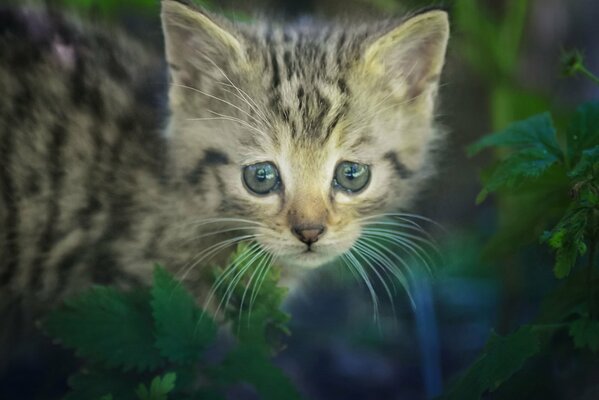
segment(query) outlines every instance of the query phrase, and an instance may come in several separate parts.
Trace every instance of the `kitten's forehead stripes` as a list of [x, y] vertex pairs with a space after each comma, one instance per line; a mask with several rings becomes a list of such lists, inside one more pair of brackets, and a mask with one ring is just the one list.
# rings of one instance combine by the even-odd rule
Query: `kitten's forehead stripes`
[[[269, 26], [263, 42], [266, 46], [265, 54], [271, 78], [269, 100], [271, 110], [277, 118], [289, 125], [292, 138], [299, 139], [310, 137], [312, 141], [319, 138], [321, 143], [327, 141], [347, 110], [350, 93], [343, 66], [347, 64], [351, 57], [344, 53], [347, 36], [345, 31], [331, 29], [318, 33]], [[288, 96], [289, 92], [296, 93], [296, 97]]]
[[215, 166], [226, 165], [230, 163], [229, 157], [225, 153], [217, 149], [209, 148], [204, 151], [204, 156], [197, 162], [195, 167], [187, 174], [186, 178], [187, 182], [193, 185], [197, 185], [201, 184], [202, 178], [205, 173], [207, 168], [213, 167]]
[[405, 164], [400, 161], [396, 152], [391, 151], [384, 154], [383, 158], [391, 163], [396, 173], [403, 179], [408, 179], [414, 175], [414, 171], [410, 170]]

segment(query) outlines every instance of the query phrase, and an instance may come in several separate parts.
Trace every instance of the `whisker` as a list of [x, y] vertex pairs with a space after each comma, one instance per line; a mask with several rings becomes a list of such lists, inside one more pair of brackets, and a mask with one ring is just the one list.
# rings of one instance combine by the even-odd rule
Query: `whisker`
[[251, 260], [247, 262], [247, 264], [238, 263], [241, 267], [237, 274], [233, 277], [227, 288], [223, 297], [217, 308], [216, 312], [217, 314], [224, 301], [222, 300], [226, 300], [224, 304], [224, 313], [228, 308], [230, 301], [235, 289], [242, 278], [249, 269], [253, 266], [254, 262], [262, 256], [266, 252], [260, 245], [259, 248]]
[[240, 325], [243, 311], [243, 307], [245, 300], [245, 298], [252, 283], [256, 275], [260, 275], [259, 271], [260, 271], [264, 264], [265, 266], [268, 255], [267, 257], [262, 258], [257, 266], [252, 273], [245, 287], [241, 300], [239, 307], [238, 325]]
[[267, 225], [263, 223], [256, 221], [246, 219], [238, 218], [228, 218], [222, 217], [220, 218], [209, 218], [189, 221], [182, 224], [183, 226], [187, 226], [191, 225], [196, 226], [201, 226], [209, 224], [217, 223], [238, 222], [257, 225], [259, 226], [266, 227]]
[[[207, 309], [207, 307], [216, 294], [221, 285], [225, 282], [228, 276], [232, 274], [236, 270], [238, 266], [243, 265], [243, 263], [247, 258], [251, 257], [256, 254], [261, 250], [260, 245], [256, 243], [252, 243], [238, 259], [230, 265], [226, 267], [222, 273], [217, 279], [212, 286], [207, 298], [204, 303], [204, 309]], [[221, 305], [222, 305], [223, 298], [221, 298], [217, 309], [214, 315], [217, 315]]]
[[262, 285], [272, 266], [274, 260], [279, 254], [277, 251], [277, 255], [271, 252], [271, 256], [266, 265], [262, 274], [258, 278], [259, 285], [254, 287], [255, 293], [253, 289], [251, 295], [250, 302], [248, 318], [248, 323], [251, 318], [251, 314], [253, 307], [255, 301], [258, 295]]
[[[247, 93], [233, 85], [228, 84], [223, 82], [218, 82], [219, 84], [237, 89], [240, 94], [238, 94], [226, 89], [224, 89], [226, 92], [231, 94], [243, 101], [259, 116], [261, 121], [265, 123], [267, 127], [272, 127], [265, 114], [261, 111], [259, 107], [255, 102]], [[252, 101], [253, 105], [248, 102], [248, 100]], [[246, 94], [244, 95], [240, 93]]]
[[378, 258], [374, 256], [372, 252], [364, 246], [360, 246], [356, 244], [356, 250], [360, 250], [360, 257], [365, 261], [370, 269], [377, 277], [383, 286], [388, 298], [390, 304], [392, 309], [393, 315], [397, 316], [394, 303], [394, 297], [391, 292], [388, 285], [383, 277], [379, 272], [376, 267], [377, 262]]
[[221, 241], [203, 250], [195, 256], [193, 258], [188, 265], [181, 268], [185, 268], [185, 272], [180, 279], [184, 280], [192, 269], [201, 262], [209, 257], [211, 257], [220, 251], [229, 246], [245, 240], [249, 240], [263, 235], [253, 234], [249, 234], [247, 235], [239, 236], [237, 237]]
[[378, 324], [379, 313], [379, 309], [378, 298], [370, 280], [368, 276], [354, 255], [351, 250], [344, 254], [352, 265], [353, 264], [357, 273], [358, 273], [367, 287], [370, 294], [373, 305], [373, 316], [374, 322]]
[[385, 261], [381, 265], [389, 271], [400, 283], [405, 290], [413, 307], [415, 303], [411, 291], [409, 282], [402, 270], [387, 256], [386, 252], [394, 258], [402, 265], [407, 272], [411, 277], [411, 269], [407, 262], [383, 245], [366, 237], [361, 239], [364, 245], [368, 245], [370, 249], [378, 254]]
[[[422, 261], [429, 271], [432, 272], [431, 266], [436, 264], [430, 256], [422, 247], [412, 241], [408, 240], [404, 237], [403, 238], [400, 232], [373, 230], [367, 228], [363, 230], [363, 234], [369, 235], [374, 238], [379, 238], [379, 239], [394, 243], [408, 250], [421, 261]], [[437, 249], [433, 248], [439, 254], [440, 254]]]
[[[227, 84], [223, 82], [218, 82], [225, 86], [229, 86], [234, 88], [239, 94], [238, 98], [242, 99], [245, 103], [259, 115], [261, 115], [263, 119], [263, 122], [267, 124], [268, 126], [272, 127], [265, 116], [260, 112], [260, 108], [252, 98], [243, 90], [233, 83], [229, 76], [225, 72], [225, 71], [220, 68], [218, 64], [211, 59], [207, 58], [210, 63], [218, 70], [229, 83]], [[248, 102], [248, 99], [253, 103], [254, 107]], [[242, 96], [243, 98], [239, 97]]]
[[174, 83], [170, 84], [174, 86], [179, 87], [193, 91], [204, 95], [208, 97], [224, 103], [236, 109], [255, 121], [260, 124], [261, 122], [253, 116], [246, 111], [232, 103], [226, 100], [208, 93], [196, 88], [190, 86]]
[[196, 236], [187, 239], [182, 242], [185, 243], [203, 238], [212, 236], [224, 233], [232, 232], [236, 231], [245, 230], [252, 228], [254, 228], [250, 226], [245, 226], [247, 227], [238, 227], [219, 230], [206, 233]]
[[[414, 235], [404, 231], [385, 228], [368, 227], [363, 229], [363, 231], [374, 232], [405, 239], [409, 239], [413, 241], [421, 243], [428, 247], [438, 255], [441, 256], [441, 253], [438, 245], [436, 242], [420, 236]], [[421, 247], [414, 243], [420, 250], [426, 253]]]

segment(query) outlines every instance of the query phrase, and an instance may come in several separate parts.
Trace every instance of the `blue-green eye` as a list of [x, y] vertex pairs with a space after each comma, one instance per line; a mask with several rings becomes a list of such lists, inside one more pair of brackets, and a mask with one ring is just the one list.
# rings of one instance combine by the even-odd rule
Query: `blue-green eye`
[[334, 187], [344, 190], [350, 193], [357, 193], [363, 190], [368, 184], [370, 180], [370, 171], [368, 165], [345, 161], [338, 164], [333, 181]]
[[280, 185], [280, 180], [277, 168], [271, 162], [264, 162], [246, 166], [243, 170], [243, 178], [246, 188], [253, 193], [261, 195], [265, 195], [278, 189]]

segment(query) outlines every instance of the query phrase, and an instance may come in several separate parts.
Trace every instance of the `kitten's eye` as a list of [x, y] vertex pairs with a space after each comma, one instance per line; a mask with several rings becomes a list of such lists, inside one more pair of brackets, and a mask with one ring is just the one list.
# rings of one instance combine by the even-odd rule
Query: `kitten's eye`
[[278, 170], [272, 163], [267, 162], [263, 162], [247, 166], [243, 170], [243, 179], [246, 186], [250, 191], [260, 195], [264, 195], [277, 190], [280, 184], [280, 180]]
[[334, 186], [351, 193], [357, 193], [363, 190], [369, 182], [370, 178], [370, 173], [368, 165], [357, 163], [344, 161], [337, 166], [333, 182]]

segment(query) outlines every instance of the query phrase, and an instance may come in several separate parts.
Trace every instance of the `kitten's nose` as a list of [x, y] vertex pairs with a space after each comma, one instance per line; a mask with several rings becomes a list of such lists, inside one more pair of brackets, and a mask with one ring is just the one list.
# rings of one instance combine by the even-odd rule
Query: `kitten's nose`
[[324, 232], [326, 228], [322, 225], [297, 225], [292, 228], [293, 234], [301, 241], [308, 245], [315, 243]]

